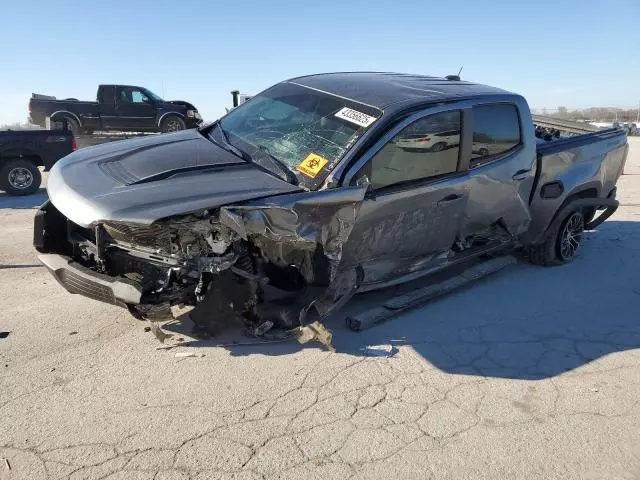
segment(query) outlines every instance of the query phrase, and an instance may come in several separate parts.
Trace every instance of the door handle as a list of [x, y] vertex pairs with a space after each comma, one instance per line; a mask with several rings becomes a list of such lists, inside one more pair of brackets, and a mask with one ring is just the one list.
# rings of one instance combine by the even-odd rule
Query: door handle
[[529, 173], [532, 171], [529, 169], [524, 169], [517, 171], [512, 177], [512, 179], [516, 181], [520, 181], [525, 179], [529, 177]]
[[439, 201], [438, 200], [437, 205], [441, 205], [455, 201], [463, 198], [465, 196], [462, 194], [450, 194]]

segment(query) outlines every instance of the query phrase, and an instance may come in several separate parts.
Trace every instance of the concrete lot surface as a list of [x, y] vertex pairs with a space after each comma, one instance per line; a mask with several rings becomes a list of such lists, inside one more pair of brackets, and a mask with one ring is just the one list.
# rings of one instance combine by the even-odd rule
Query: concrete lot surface
[[[640, 479], [640, 175], [640, 139], [634, 138], [627, 169], [619, 184], [620, 210], [596, 232], [588, 233], [578, 260], [567, 266], [547, 269], [520, 263], [479, 284], [358, 335], [345, 329], [343, 313], [330, 321], [338, 354], [294, 342], [218, 348], [213, 341], [194, 341], [193, 346], [158, 351], [159, 342], [123, 310], [66, 293], [38, 263], [31, 245], [33, 208], [43, 200], [44, 194], [18, 199], [0, 196], [0, 331], [9, 334], [0, 340], [0, 479], [256, 479], [260, 478], [447, 479]], [[365, 356], [361, 349], [369, 344], [394, 344], [399, 351], [391, 358]], [[352, 301], [347, 310], [379, 301], [380, 294], [366, 294]], [[189, 327], [179, 321], [167, 327], [179, 338]], [[195, 352], [203, 357], [175, 358], [175, 352]], [[239, 334], [229, 334], [237, 341], [245, 341]]]

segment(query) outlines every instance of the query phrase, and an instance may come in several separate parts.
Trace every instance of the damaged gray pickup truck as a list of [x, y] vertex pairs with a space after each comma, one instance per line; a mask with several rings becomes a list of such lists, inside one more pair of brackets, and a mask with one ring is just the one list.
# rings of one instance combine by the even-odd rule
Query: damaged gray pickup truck
[[216, 122], [200, 129], [102, 145], [77, 151], [55, 164], [48, 179], [49, 200], [36, 214], [34, 240], [41, 261], [69, 292], [126, 307], [138, 318], [155, 319], [170, 318], [172, 305], [196, 306], [192, 318], [201, 327], [213, 332], [231, 319], [238, 319], [252, 333], [303, 331], [302, 325], [315, 324], [347, 302], [354, 293], [401, 283], [494, 252], [518, 248], [535, 264], [552, 265], [570, 261], [575, 256], [584, 229], [593, 229], [617, 210], [616, 185], [627, 156], [627, 139], [623, 130], [612, 129], [544, 141], [537, 138], [527, 102], [519, 95], [457, 79], [381, 73], [333, 73], [301, 77], [282, 82], [257, 95]]

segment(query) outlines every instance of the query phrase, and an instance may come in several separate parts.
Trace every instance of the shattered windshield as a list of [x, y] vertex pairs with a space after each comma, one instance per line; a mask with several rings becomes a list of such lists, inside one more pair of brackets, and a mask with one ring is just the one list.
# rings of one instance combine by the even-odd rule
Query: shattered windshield
[[[293, 84], [285, 83], [276, 85], [233, 110], [220, 121], [226, 141], [246, 154], [253, 161], [288, 181], [292, 181], [291, 176], [295, 176], [300, 184], [308, 188], [314, 188], [321, 182], [363, 131], [380, 117], [381, 112], [374, 108]], [[289, 169], [285, 176], [282, 169]]]

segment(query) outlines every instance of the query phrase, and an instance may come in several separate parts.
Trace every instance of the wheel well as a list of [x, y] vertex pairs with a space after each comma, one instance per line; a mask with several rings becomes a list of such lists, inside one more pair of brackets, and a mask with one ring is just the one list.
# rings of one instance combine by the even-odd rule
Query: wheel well
[[24, 160], [29, 162], [33, 164], [37, 167], [45, 165], [39, 155], [31, 154], [13, 154], [11, 155], [4, 155], [0, 157], [0, 164], [15, 160]]
[[60, 113], [56, 113], [51, 116], [51, 121], [54, 122], [70, 121], [70, 120], [74, 122], [81, 128], [82, 124], [77, 116], [74, 115], [70, 113], [62, 112], [58, 112]]
[[158, 126], [160, 126], [165, 120], [166, 119], [173, 116], [179, 118], [184, 121], [186, 118], [185, 116], [178, 112], [166, 112], [159, 118], [158, 122]]
[[590, 187], [573, 193], [566, 198], [558, 208], [554, 214], [545, 231], [545, 233], [556, 220], [559, 214], [569, 205], [574, 201], [577, 200], [589, 198], [598, 198], [598, 189], [594, 187]]

